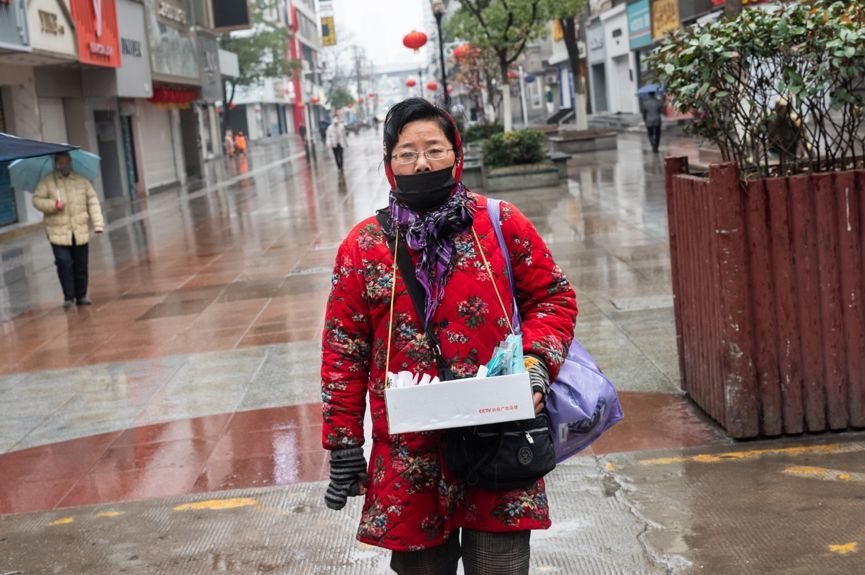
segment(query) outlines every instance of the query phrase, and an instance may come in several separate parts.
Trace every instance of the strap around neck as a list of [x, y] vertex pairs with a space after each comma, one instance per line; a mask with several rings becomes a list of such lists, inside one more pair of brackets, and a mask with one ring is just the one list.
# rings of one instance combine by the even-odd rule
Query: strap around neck
[[[398, 250], [399, 240], [398, 229], [394, 231], [389, 213], [385, 210], [379, 210], [376, 215], [377, 220], [381, 226], [392, 254], [394, 255], [395, 265], [398, 269], [416, 310], [421, 326], [430, 342], [439, 372], [439, 379], [445, 381], [454, 379], [453, 373], [443, 356], [439, 341], [432, 327], [426, 321], [425, 307], [426, 295], [416, 276], [415, 268], [407, 249]], [[395, 290], [396, 274], [394, 269], [391, 307], [395, 298]], [[392, 314], [387, 331], [390, 335], [392, 329]], [[391, 349], [388, 345], [388, 357]]]

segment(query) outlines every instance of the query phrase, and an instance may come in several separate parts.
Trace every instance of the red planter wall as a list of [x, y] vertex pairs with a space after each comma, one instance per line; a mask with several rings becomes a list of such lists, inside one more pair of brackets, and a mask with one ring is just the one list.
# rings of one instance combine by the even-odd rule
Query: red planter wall
[[666, 184], [677, 337], [683, 386], [697, 404], [722, 425], [732, 437], [742, 438], [865, 427], [865, 256], [865, 197], [865, 170], [761, 180], [740, 184], [736, 164], [712, 165], [708, 179], [687, 175], [687, 158], [666, 159]]

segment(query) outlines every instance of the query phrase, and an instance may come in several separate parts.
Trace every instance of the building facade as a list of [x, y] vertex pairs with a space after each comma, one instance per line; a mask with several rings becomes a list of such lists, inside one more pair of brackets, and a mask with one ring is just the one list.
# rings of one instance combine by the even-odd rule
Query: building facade
[[[223, 98], [218, 42], [210, 21], [210, 0], [12, 0], [0, 3], [0, 131], [40, 140], [69, 143], [101, 155], [101, 175], [93, 182], [101, 198], [109, 204], [129, 201], [163, 187], [202, 175], [202, 162], [222, 154], [216, 104]], [[0, 165], [0, 226], [41, 221], [41, 215], [32, 208], [28, 191], [11, 189], [5, 167]]]

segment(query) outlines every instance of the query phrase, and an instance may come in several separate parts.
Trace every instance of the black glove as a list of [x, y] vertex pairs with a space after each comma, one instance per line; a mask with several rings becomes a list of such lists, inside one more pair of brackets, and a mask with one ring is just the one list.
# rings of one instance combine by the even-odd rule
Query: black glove
[[524, 364], [529, 375], [532, 391], [541, 393], [545, 400], [549, 392], [550, 387], [549, 374], [548, 370], [543, 360], [538, 356], [531, 354], [524, 355]]
[[361, 447], [333, 450], [330, 455], [330, 482], [325, 495], [325, 502], [328, 508], [335, 510], [341, 510], [345, 505], [349, 496], [362, 495], [362, 489], [368, 481], [366, 461]]

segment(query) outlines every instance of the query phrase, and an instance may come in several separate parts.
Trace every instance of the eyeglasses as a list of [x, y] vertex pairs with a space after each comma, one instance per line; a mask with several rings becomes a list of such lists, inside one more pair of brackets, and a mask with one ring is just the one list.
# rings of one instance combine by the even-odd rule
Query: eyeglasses
[[421, 154], [429, 161], [443, 160], [452, 149], [432, 148], [422, 152], [410, 151], [402, 151], [392, 157], [398, 164], [407, 165], [416, 163]]

